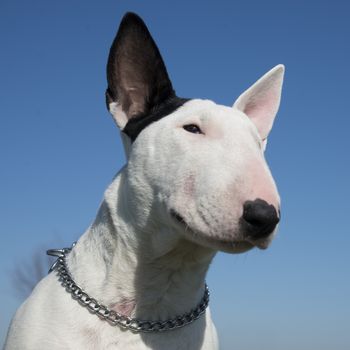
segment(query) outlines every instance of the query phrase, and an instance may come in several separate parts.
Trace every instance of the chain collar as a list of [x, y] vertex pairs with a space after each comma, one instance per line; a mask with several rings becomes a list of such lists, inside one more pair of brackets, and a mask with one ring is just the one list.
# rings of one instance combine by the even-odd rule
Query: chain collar
[[51, 267], [49, 273], [55, 270], [62, 285], [71, 296], [84, 307], [85, 307], [92, 313], [97, 315], [101, 320], [108, 321], [111, 325], [115, 326], [117, 325], [124, 329], [128, 329], [134, 332], [163, 332], [181, 328], [192, 323], [204, 314], [209, 302], [209, 290], [207, 284], [205, 284], [205, 290], [201, 302], [189, 312], [177, 317], [163, 321], [156, 321], [142, 320], [125, 316], [107, 307], [88, 295], [82, 288], [77, 285], [71, 276], [66, 263], [66, 256], [72, 249], [76, 243], [75, 241], [71, 248], [51, 249], [47, 251], [48, 255], [57, 257], [57, 259]]

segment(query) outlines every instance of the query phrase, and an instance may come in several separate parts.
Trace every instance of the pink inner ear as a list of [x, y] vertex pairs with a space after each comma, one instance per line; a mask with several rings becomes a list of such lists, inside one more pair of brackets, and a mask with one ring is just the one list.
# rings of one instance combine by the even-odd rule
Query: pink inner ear
[[234, 105], [238, 109], [246, 114], [253, 122], [256, 126], [262, 139], [265, 139], [268, 135], [271, 129], [274, 119], [279, 107], [281, 92], [284, 70], [284, 65], [278, 65], [272, 69], [261, 78], [238, 98]]
[[248, 115], [256, 126], [260, 134], [263, 139], [267, 137], [269, 132], [271, 129], [275, 115], [276, 115], [279, 103], [279, 94], [277, 90], [271, 87], [270, 90], [261, 93], [254, 96], [250, 96], [244, 109], [244, 113]]
[[279, 104], [280, 96], [280, 90], [278, 84], [276, 84], [276, 81], [270, 81], [270, 84], [265, 84], [268, 86], [260, 86], [258, 90], [255, 94], [253, 93], [248, 96], [246, 103], [244, 107], [243, 112], [249, 116], [257, 128], [262, 139], [267, 137], [272, 127], [273, 121], [277, 112]]
[[275, 93], [272, 92], [274, 91], [269, 91], [269, 93], [261, 93], [254, 96], [251, 96], [246, 106], [245, 107], [244, 112], [252, 118], [260, 117], [264, 118], [264, 115], [267, 114], [272, 115], [271, 111], [275, 110], [274, 106], [275, 106], [277, 102], [275, 97]]

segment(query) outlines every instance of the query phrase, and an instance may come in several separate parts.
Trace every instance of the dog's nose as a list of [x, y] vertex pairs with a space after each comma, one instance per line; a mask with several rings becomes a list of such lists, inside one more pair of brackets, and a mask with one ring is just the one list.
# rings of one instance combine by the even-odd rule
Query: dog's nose
[[261, 199], [257, 199], [253, 201], [245, 201], [243, 208], [242, 225], [246, 235], [255, 240], [265, 238], [273, 232], [275, 228], [279, 221], [279, 217], [276, 210], [274, 206], [269, 204], [265, 201]]

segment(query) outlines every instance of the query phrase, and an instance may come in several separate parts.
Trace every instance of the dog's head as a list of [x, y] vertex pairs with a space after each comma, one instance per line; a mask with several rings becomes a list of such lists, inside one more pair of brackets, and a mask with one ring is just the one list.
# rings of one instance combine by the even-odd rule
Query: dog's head
[[108, 108], [122, 132], [128, 159], [126, 185], [132, 208], [138, 221], [155, 220], [164, 226], [171, 226], [174, 231], [192, 241], [211, 248], [231, 252], [241, 252], [254, 247], [266, 248], [274, 235], [280, 216], [280, 200], [274, 181], [264, 158], [266, 141], [279, 106], [284, 69], [283, 65], [278, 65], [266, 74], [240, 96], [232, 107], [222, 106], [208, 100], [178, 98], [175, 94], [159, 51], [143, 21], [135, 14], [127, 14], [123, 19], [110, 51], [107, 69], [108, 87], [106, 94]]

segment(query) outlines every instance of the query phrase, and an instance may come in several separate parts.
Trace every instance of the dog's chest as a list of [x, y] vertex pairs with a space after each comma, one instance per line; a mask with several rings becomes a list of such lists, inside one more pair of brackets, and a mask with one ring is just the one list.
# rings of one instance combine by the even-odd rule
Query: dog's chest
[[83, 350], [109, 349], [112, 350], [120, 349], [137, 350], [149, 349], [160, 350], [173, 350], [178, 349], [187, 350], [214, 350], [218, 349], [216, 331], [211, 321], [209, 311], [208, 314], [195, 322], [195, 323], [182, 329], [168, 332], [158, 333], [140, 333], [136, 334], [129, 331], [124, 331], [105, 323], [97, 322], [100, 320], [84, 320], [75, 335], [71, 334], [71, 339], [72, 349]]
[[134, 333], [129, 330], [123, 330], [99, 319], [96, 315], [89, 313], [87, 309], [82, 307], [72, 299], [58, 283], [55, 276], [51, 274], [41, 282], [16, 315], [14, 322], [13, 335], [7, 345], [9, 349], [18, 349], [16, 348], [43, 350], [86, 350], [109, 349], [117, 350], [121, 349], [136, 350], [150, 349], [159, 350], [173, 350], [177, 349], [186, 350], [213, 350], [218, 349], [216, 332], [208, 308], [206, 313], [192, 324], [177, 330], [160, 333]]

